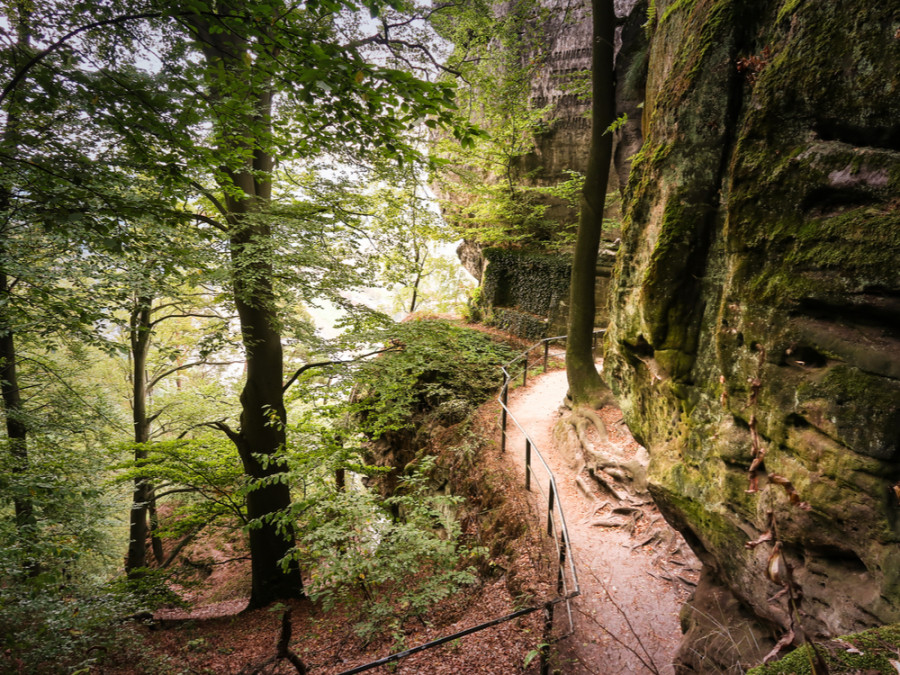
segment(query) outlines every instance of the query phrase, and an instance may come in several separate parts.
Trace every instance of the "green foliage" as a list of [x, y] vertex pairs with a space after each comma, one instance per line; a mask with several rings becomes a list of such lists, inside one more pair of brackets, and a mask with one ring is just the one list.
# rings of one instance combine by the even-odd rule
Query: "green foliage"
[[407, 429], [421, 423], [419, 416], [424, 414], [445, 424], [459, 422], [477, 405], [484, 401], [502, 382], [499, 366], [513, 356], [508, 348], [493, 341], [482, 333], [439, 320], [421, 320], [399, 325], [397, 334], [404, 345], [402, 349], [361, 365], [356, 373], [360, 393], [350, 409], [360, 421], [360, 430], [374, 440], [385, 433]]
[[173, 589], [174, 575], [167, 570], [156, 568], [142, 568], [139, 572], [128, 576], [115, 577], [107, 586], [109, 592], [126, 604], [132, 612], [151, 612], [162, 607], [175, 607], [186, 608], [190, 605]]
[[514, 307], [530, 314], [547, 317], [560, 301], [567, 298], [571, 271], [571, 261], [568, 257], [526, 253], [493, 248], [484, 250], [484, 255], [488, 263], [482, 284], [484, 302], [492, 306]]
[[471, 278], [462, 269], [456, 256], [448, 250], [459, 235], [447, 227], [425, 183], [426, 175], [414, 164], [397, 169], [388, 167], [380, 172], [376, 188], [371, 196], [367, 232], [376, 249], [376, 257], [379, 268], [378, 279], [392, 294], [393, 303], [384, 309], [394, 316], [412, 312], [456, 312], [462, 303], [467, 289], [473, 285]]
[[132, 459], [122, 464], [116, 478], [116, 483], [131, 484], [136, 476], [150, 481], [154, 485], [157, 500], [174, 499], [175, 508], [172, 517], [163, 522], [159, 535], [165, 537], [174, 537], [196, 532], [212, 522], [226, 517], [241, 523], [246, 523], [245, 506], [246, 494], [250, 487], [244, 476], [240, 462], [229, 439], [218, 436], [205, 435], [200, 438], [153, 442], [145, 444], [127, 443], [121, 448], [133, 456], [144, 456], [136, 461]]
[[[102, 478], [108, 474], [104, 447], [120, 418], [102, 384], [84, 373], [81, 378], [69, 378], [69, 373], [93, 368], [100, 357], [92, 350], [53, 341], [49, 345], [24, 339], [19, 345], [23, 376], [31, 385], [23, 407], [15, 414], [32, 432], [28, 440], [29, 462], [24, 469], [11, 455], [5, 433], [0, 436], [0, 585], [12, 582], [27, 568], [45, 583], [63, 583], [74, 577], [102, 578], [112, 561], [108, 557], [114, 534], [115, 497], [101, 489]], [[26, 527], [16, 526], [12, 503], [16, 498], [30, 500], [34, 509], [33, 520]]]
[[603, 134], [611, 133], [613, 134], [623, 127], [627, 123], [628, 119], [627, 113], [624, 113], [616, 119], [604, 130]]
[[[306, 513], [303, 533], [296, 555], [313, 569], [308, 593], [328, 610], [338, 601], [361, 600], [360, 612], [361, 620], [356, 629], [361, 636], [368, 638], [399, 626], [406, 617], [421, 615], [434, 604], [476, 579], [472, 568], [460, 569], [463, 559], [478, 552], [459, 547], [459, 523], [452, 517], [452, 508], [461, 499], [435, 494], [427, 481], [435, 459], [426, 457], [402, 483], [397, 496], [384, 500], [365, 490], [336, 491], [312, 504]], [[402, 513], [402, 518], [393, 518], [392, 511]]]
[[129, 629], [125, 618], [153, 606], [147, 603], [146, 594], [134, 594], [135, 588], [126, 588], [121, 584], [106, 586], [77, 579], [64, 587], [37, 579], [22, 579], [15, 585], [0, 584], [0, 668], [1, 672], [62, 674], [102, 672], [106, 664], [124, 663], [139, 672], [173, 672], [171, 664], [152, 664], [141, 650], [141, 638]]
[[437, 30], [455, 46], [448, 63], [463, 74], [457, 96], [461, 111], [481, 127], [485, 133], [472, 135], [468, 143], [460, 143], [446, 136], [439, 138], [434, 153], [440, 160], [441, 169], [436, 175], [446, 217], [462, 236], [489, 246], [554, 245], [572, 235], [573, 223], [563, 225], [545, 215], [550, 204], [561, 199], [536, 163], [536, 138], [550, 130], [552, 106], [536, 107], [530, 101], [532, 82], [541, 68], [545, 37], [542, 30], [547, 9], [531, 0], [514, 4], [498, 14], [493, 6], [476, 3], [463, 6], [436, 20]]
[[[302, 379], [304, 393], [290, 402], [302, 421], [292, 426], [280, 419], [277, 357], [266, 364], [276, 400], [243, 413], [277, 415], [290, 437], [255, 457], [265, 468], [285, 462], [290, 470], [254, 480], [244, 477], [232, 444], [198, 433], [211, 427], [231, 433], [236, 405], [222, 403], [240, 382], [215, 383], [210, 359], [238, 359], [232, 313], [242, 302], [259, 313], [268, 328], [288, 337], [288, 358], [302, 360], [319, 346], [300, 307], [324, 298], [351, 309], [345, 292], [375, 279], [373, 219], [383, 225], [383, 242], [410, 229], [409, 245], [383, 255], [381, 263], [398, 285], [430, 273], [413, 248], [441, 231], [436, 213], [421, 205], [421, 193], [372, 195], [372, 177], [378, 165], [422, 163], [420, 131], [441, 130], [469, 150], [479, 133], [455, 112], [453, 83], [414, 76], [433, 45], [421, 18], [433, 8], [373, 0], [364, 3], [370, 14], [397, 23], [390, 42], [364, 39], [370, 27], [352, 2], [308, 2], [302, 9], [273, 0], [246, 4], [192, 0], [186, 9], [153, 2], [134, 15], [132, 2], [62, 4], [53, 0], [3, 5], [0, 22], [14, 29], [0, 32], [3, 110], [0, 121], [0, 334], [16, 338], [24, 403], [3, 409], [7, 420], [27, 421], [27, 439], [0, 439], [0, 588], [27, 575], [68, 589], [71, 575], [105, 576], [123, 527], [109, 516], [126, 483], [149, 480], [159, 500], [177, 505], [158, 534], [182, 536], [224, 519], [253, 528], [244, 511], [247, 493], [270, 480], [291, 483], [299, 508], [265, 515], [287, 533], [324, 494], [334, 469], [373, 472], [359, 460], [358, 436], [345, 429], [346, 409], [332, 403], [349, 384], [346, 373], [323, 407], [315, 399], [338, 369]], [[135, 384], [134, 360], [63, 367], [62, 340], [120, 357], [122, 344], [151, 333], [145, 393], [117, 391], [107, 381]], [[121, 445], [135, 430], [124, 414], [146, 397], [151, 442]], [[34, 505], [33, 523], [15, 523], [13, 500]], [[429, 383], [429, 402], [457, 391], [439, 378]], [[137, 459], [112, 467], [103, 447], [128, 451]], [[150, 601], [161, 587], [145, 572], [139, 594]], [[347, 319], [361, 325], [378, 320], [362, 310]], [[249, 360], [257, 346], [247, 336], [256, 326], [243, 322]], [[28, 35], [53, 48], [35, 54]]]

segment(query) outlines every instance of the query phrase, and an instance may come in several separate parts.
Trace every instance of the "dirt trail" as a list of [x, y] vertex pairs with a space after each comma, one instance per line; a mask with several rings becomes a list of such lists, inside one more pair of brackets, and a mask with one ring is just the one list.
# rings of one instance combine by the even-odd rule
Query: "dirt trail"
[[[576, 474], [553, 442], [553, 428], [560, 415], [559, 408], [567, 390], [565, 371], [552, 371], [530, 381], [527, 387], [510, 392], [509, 407], [546, 459], [557, 480], [583, 594], [572, 602], [576, 634], [560, 642], [558, 670], [565, 675], [610, 675], [626, 673], [673, 673], [671, 664], [681, 636], [678, 614], [697, 579], [700, 565], [680, 536], [668, 527], [650, 502], [642, 507], [645, 515], [638, 520], [631, 535], [622, 528], [599, 527], [592, 523], [609, 522], [608, 516], [617, 504], [610, 504], [585, 471], [581, 477], [594, 493], [590, 498], [575, 485]], [[634, 442], [617, 409], [606, 408], [600, 413], [609, 431], [608, 442], [646, 458], [646, 451]], [[524, 437], [513, 424], [508, 435], [506, 456], [524, 480]], [[555, 625], [568, 628], [564, 604], [557, 609]], [[660, 535], [655, 541], [642, 545], [655, 532]], [[540, 514], [546, 518], [546, 504], [539, 504]], [[635, 498], [649, 501], [649, 495]]]

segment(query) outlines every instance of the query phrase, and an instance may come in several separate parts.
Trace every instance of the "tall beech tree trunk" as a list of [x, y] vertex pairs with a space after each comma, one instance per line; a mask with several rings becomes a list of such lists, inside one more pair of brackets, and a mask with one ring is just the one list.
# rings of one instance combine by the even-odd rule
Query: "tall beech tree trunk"
[[[136, 299], [136, 303], [130, 317], [130, 345], [132, 356], [134, 442], [142, 445], [136, 447], [134, 454], [135, 463], [139, 463], [147, 458], [146, 444], [149, 440], [150, 423], [147, 411], [147, 359], [149, 352], [151, 333], [151, 314], [152, 298], [141, 296]], [[153, 496], [152, 486], [148, 480], [138, 475], [134, 480], [133, 499], [129, 519], [130, 525], [129, 542], [125, 566], [126, 573], [131, 577], [147, 565], [146, 548], [148, 529], [148, 508]]]
[[[239, 86], [244, 86], [243, 98], [254, 102], [252, 115], [244, 116], [245, 134], [234, 135], [235, 118], [217, 120], [229, 133], [223, 133], [227, 160], [224, 207], [230, 245], [234, 299], [239, 318], [246, 358], [246, 382], [240, 397], [242, 410], [237, 433], [220, 424], [236, 446], [246, 475], [260, 484], [247, 497], [248, 518], [254, 523], [249, 532], [251, 563], [251, 608], [264, 606], [278, 599], [302, 597], [303, 589], [301, 574], [296, 561], [284, 567], [280, 563], [296, 543], [292, 526], [279, 527], [269, 518], [291, 506], [290, 488], [286, 482], [274, 477], [287, 471], [284, 462], [276, 457], [285, 445], [286, 413], [283, 394], [283, 355], [273, 281], [273, 269], [269, 252], [272, 233], [269, 225], [260, 214], [271, 201], [271, 173], [275, 165], [272, 155], [263, 145], [271, 127], [272, 95], [270, 83], [254, 71], [245, 37], [220, 29], [213, 33], [204, 17], [191, 17], [191, 24], [198, 34], [209, 69], [209, 79], [212, 97], [221, 102], [236, 95]], [[241, 168], [234, 169], [233, 156], [250, 157]]]
[[[0, 184], [0, 279], [0, 392], [2, 398], [9, 452], [12, 460], [12, 472], [20, 474], [28, 471], [28, 430], [24, 415], [18, 379], [18, 363], [13, 319], [10, 315], [12, 286], [7, 271], [7, 262], [9, 255], [6, 237], [10, 211], [12, 207], [12, 188], [8, 185]], [[21, 109], [21, 102], [25, 95], [24, 87], [20, 87], [9, 94], [5, 125], [0, 136], [0, 153], [10, 157], [16, 157], [19, 149], [19, 124]], [[31, 46], [30, 11], [27, 2], [15, 2], [17, 16], [16, 31], [16, 42], [9, 55], [14, 72], [19, 60], [27, 58]], [[13, 495], [15, 519], [17, 527], [24, 535], [26, 546], [31, 537], [26, 530], [35, 526], [34, 506], [30, 497], [22, 493]], [[30, 561], [33, 572], [37, 561]]]
[[592, 0], [593, 24], [592, 81], [592, 127], [588, 166], [580, 203], [580, 216], [571, 275], [566, 364], [569, 393], [574, 403], [589, 403], [597, 400], [605, 388], [594, 363], [593, 350], [593, 335], [595, 315], [595, 285], [596, 267], [601, 236], [606, 193], [612, 156], [612, 133], [606, 131], [615, 119], [614, 72], [614, 44], [615, 14], [612, 0]]

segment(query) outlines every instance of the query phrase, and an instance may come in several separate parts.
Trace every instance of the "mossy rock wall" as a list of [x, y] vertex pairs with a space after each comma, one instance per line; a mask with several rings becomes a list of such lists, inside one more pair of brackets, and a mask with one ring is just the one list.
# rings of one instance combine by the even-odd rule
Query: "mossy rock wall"
[[[744, 547], [770, 528], [770, 514], [804, 597], [805, 627], [814, 634], [839, 635], [900, 619], [900, 510], [895, 487], [900, 479], [900, 60], [900, 4], [870, 0], [758, 0], [656, 0], [647, 27], [652, 33], [643, 122], [645, 141], [630, 174], [621, 249], [614, 272], [605, 371], [633, 432], [651, 452], [651, 489], [669, 520], [683, 529], [700, 556], [753, 612], [775, 625], [789, 626], [786, 600], [768, 601], [779, 589], [764, 576], [772, 544]], [[808, 510], [792, 504], [791, 491], [767, 478], [770, 473], [786, 478]], [[753, 490], [748, 474], [754, 454], [764, 453]]]
[[[565, 334], [567, 330], [567, 310], [571, 269], [571, 257], [567, 255], [548, 255], [493, 248], [483, 251], [484, 264], [479, 305], [489, 323], [524, 339], [537, 340], [546, 337]], [[597, 309], [595, 323], [599, 326], [607, 325], [609, 282], [615, 252], [605, 249], [599, 260], [595, 297]]]

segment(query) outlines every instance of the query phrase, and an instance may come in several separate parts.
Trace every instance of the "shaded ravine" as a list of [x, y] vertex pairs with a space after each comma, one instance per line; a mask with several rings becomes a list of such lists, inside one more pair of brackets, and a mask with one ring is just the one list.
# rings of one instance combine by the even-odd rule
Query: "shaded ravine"
[[[581, 474], [582, 482], [592, 493], [590, 497], [576, 485], [576, 467], [572, 467], [554, 441], [553, 428], [560, 416], [559, 407], [567, 391], [566, 372], [559, 370], [536, 377], [527, 386], [510, 392], [509, 409], [544, 455], [556, 478], [582, 591], [573, 602], [576, 633], [558, 643], [559, 672], [569, 675], [658, 672], [672, 674], [671, 664], [681, 638], [679, 611], [697, 580], [700, 565], [680, 536], [665, 523], [646, 494], [630, 497], [644, 511], [630, 535], [624, 528], [596, 525], [613, 521], [612, 509], [620, 504], [605, 497], [586, 471]], [[599, 412], [609, 431], [608, 442], [623, 452], [646, 458], [646, 451], [638, 446], [622, 422], [619, 409], [608, 407]], [[509, 429], [506, 457], [524, 481], [524, 438], [514, 424]], [[556, 624], [560, 629], [569, 627], [562, 606], [558, 611]], [[545, 515], [546, 506], [535, 499], [535, 506]]]

